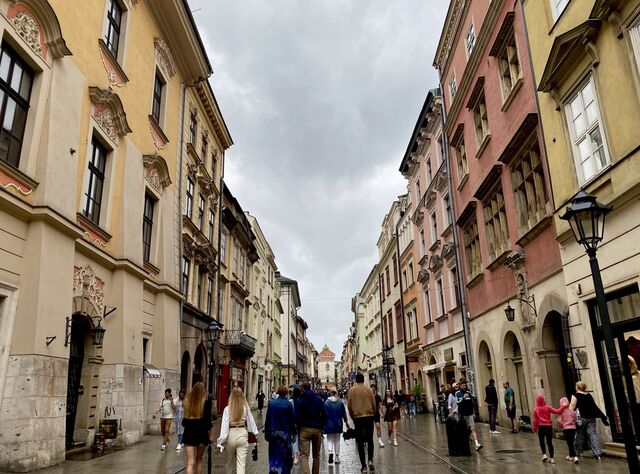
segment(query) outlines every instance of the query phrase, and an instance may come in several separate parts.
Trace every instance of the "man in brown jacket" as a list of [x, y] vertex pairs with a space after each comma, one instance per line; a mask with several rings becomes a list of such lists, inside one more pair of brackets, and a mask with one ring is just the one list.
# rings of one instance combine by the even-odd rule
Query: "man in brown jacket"
[[367, 443], [368, 451], [368, 468], [369, 472], [374, 472], [373, 458], [374, 448], [373, 440], [374, 414], [376, 410], [376, 404], [374, 395], [372, 390], [364, 384], [364, 375], [359, 373], [356, 377], [356, 385], [349, 390], [347, 406], [350, 415], [353, 420], [356, 433], [356, 437], [358, 452], [362, 468], [361, 473], [367, 473], [367, 464], [365, 460], [365, 456], [364, 443]]

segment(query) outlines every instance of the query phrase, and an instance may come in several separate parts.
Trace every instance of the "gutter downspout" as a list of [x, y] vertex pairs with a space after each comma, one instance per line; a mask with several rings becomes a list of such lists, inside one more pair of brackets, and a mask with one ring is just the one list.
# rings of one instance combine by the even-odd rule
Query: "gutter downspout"
[[383, 317], [382, 304], [382, 295], [383, 297], [382, 289], [381, 280], [384, 281], [384, 272], [382, 275], [378, 274], [379, 299], [379, 303], [381, 326], [381, 345], [382, 347], [381, 354], [383, 371], [385, 376], [385, 384], [386, 382], [385, 392], [388, 388], [390, 390], [392, 389], [390, 381], [390, 368], [388, 364], [385, 364], [385, 346], [384, 342], [385, 326]]
[[[400, 260], [399, 231], [399, 226], [405, 215], [405, 211], [400, 210], [400, 218], [396, 224], [395, 228], [396, 238], [396, 249], [397, 257], [396, 262], [398, 275], [400, 294], [401, 312], [403, 336], [403, 341], [405, 365], [405, 380], [408, 380], [409, 366], [407, 354], [407, 346], [406, 335], [404, 306], [403, 291], [402, 278]], [[409, 393], [409, 388], [407, 388], [405, 392]]]
[[455, 202], [451, 192], [453, 188], [450, 157], [449, 152], [449, 142], [447, 134], [444, 131], [446, 114], [444, 104], [444, 88], [442, 82], [442, 71], [438, 68], [438, 73], [440, 78], [441, 98], [440, 110], [441, 114], [441, 122], [445, 159], [448, 178], [448, 192], [451, 211], [449, 217], [452, 222], [456, 264], [459, 293], [464, 337], [467, 367], [467, 374], [471, 391], [473, 391], [475, 380], [475, 374], [469, 325], [470, 318], [467, 311], [467, 306], [464, 282], [462, 274], [462, 264], [460, 242], [456, 217], [455, 206]]

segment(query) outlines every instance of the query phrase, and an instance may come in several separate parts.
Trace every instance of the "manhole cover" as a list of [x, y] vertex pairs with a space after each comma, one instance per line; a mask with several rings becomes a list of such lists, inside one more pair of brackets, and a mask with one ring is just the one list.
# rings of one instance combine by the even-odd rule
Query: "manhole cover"
[[497, 453], [510, 454], [520, 453], [524, 452], [523, 450], [513, 449], [500, 449], [502, 450], [498, 450], [494, 451]]

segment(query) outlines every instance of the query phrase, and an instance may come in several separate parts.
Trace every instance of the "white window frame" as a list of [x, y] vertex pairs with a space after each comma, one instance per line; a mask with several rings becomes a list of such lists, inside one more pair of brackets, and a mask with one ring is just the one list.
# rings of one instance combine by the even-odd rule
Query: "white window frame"
[[429, 324], [433, 322], [431, 309], [430, 305], [430, 301], [429, 290], [428, 288], [424, 290], [424, 295], [425, 317], [425, 325]]
[[[597, 176], [610, 165], [610, 156], [608, 150], [606, 136], [602, 122], [602, 116], [599, 106], [596, 88], [592, 75], [565, 101], [564, 107], [565, 115], [571, 141], [571, 145], [578, 182], [582, 185]], [[604, 155], [604, 162], [600, 168], [594, 167], [595, 172], [588, 176], [585, 175], [583, 165], [587, 160], [582, 160], [578, 146], [581, 143], [589, 139], [589, 136], [598, 128], [602, 142], [602, 148]], [[597, 116], [595, 121], [586, 124], [581, 134], [577, 135], [571, 110], [571, 106], [576, 100], [580, 100], [581, 114], [586, 118], [586, 111], [583, 101], [583, 93], [590, 85], [593, 95], [593, 102]], [[592, 149], [588, 159], [594, 161], [594, 165], [598, 163]]]
[[554, 21], [556, 21], [564, 11], [567, 7], [571, 0], [550, 0], [553, 16]]
[[454, 72], [449, 82], [449, 89], [450, 101], [452, 104], [457, 94], [457, 87], [456, 76]]
[[476, 40], [475, 28], [473, 20], [470, 23], [469, 27], [465, 36], [465, 49], [467, 53], [467, 57], [468, 59], [471, 55], [475, 46]]

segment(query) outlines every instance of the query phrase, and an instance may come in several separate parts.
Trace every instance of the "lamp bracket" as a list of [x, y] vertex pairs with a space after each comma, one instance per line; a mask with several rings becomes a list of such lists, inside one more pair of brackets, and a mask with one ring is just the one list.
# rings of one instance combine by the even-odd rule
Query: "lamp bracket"
[[537, 310], [536, 308], [534, 295], [532, 293], [532, 295], [526, 298], [516, 297], [514, 299], [519, 301], [525, 304], [531, 308], [535, 317], [537, 318]]

